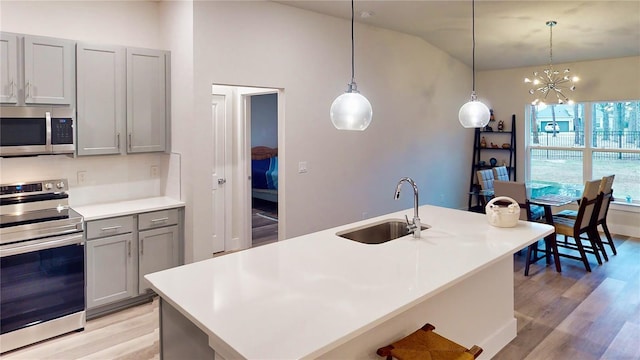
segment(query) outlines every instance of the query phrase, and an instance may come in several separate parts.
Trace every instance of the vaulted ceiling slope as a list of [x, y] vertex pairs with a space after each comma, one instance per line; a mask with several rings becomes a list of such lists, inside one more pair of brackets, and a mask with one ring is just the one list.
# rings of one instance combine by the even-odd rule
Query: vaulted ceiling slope
[[[494, 1], [476, 0], [476, 70], [493, 70], [549, 64], [549, 27], [544, 24], [550, 19], [559, 23], [553, 29], [553, 63], [565, 63], [640, 55], [640, 0], [618, 1], [536, 1], [528, 0]], [[391, 0], [360, 1], [355, 0], [356, 22], [367, 24], [418, 36], [467, 64], [471, 65], [471, 1], [452, 0], [448, 1], [415, 0], [411, 1]], [[275, 2], [340, 18], [350, 19], [351, 13], [350, 1], [281, 0]]]

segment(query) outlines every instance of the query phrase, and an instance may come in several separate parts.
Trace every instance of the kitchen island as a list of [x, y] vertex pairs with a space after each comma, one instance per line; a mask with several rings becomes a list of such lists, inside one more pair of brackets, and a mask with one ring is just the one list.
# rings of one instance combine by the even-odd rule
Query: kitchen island
[[483, 214], [425, 205], [419, 208], [422, 222], [431, 226], [417, 240], [410, 235], [381, 244], [364, 244], [339, 237], [335, 233], [392, 218], [403, 219], [405, 215], [412, 216], [413, 209], [402, 211], [147, 275], [152, 288], [160, 297], [161, 352], [164, 359], [183, 358], [263, 359], [358, 358], [380, 359], [375, 353], [376, 349], [409, 334], [428, 322], [435, 325], [438, 333], [468, 347], [475, 344], [484, 348], [481, 358], [490, 358], [516, 336], [516, 320], [514, 316], [513, 253], [553, 232], [550, 225], [520, 221], [514, 228], [491, 227]]

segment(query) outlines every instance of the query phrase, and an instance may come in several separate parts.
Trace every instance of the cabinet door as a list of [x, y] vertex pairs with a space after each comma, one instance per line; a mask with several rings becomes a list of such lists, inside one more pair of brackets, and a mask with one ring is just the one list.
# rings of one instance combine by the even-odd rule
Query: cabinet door
[[180, 265], [179, 254], [179, 238], [178, 225], [139, 232], [139, 293], [145, 292], [149, 287], [148, 283], [143, 275], [167, 269]]
[[17, 65], [18, 59], [18, 36], [13, 34], [5, 33], [0, 33], [0, 102], [13, 104], [17, 103], [18, 81], [18, 69]]
[[125, 51], [124, 47], [85, 44], [79, 43], [77, 47], [77, 117], [78, 155], [89, 155], [118, 154], [125, 143], [123, 131], [126, 119], [126, 86]]
[[87, 263], [87, 309], [129, 298], [136, 294], [135, 287], [136, 275], [134, 258], [136, 254], [135, 244], [133, 242], [133, 235], [129, 233], [95, 240], [86, 241]]
[[166, 151], [166, 128], [167, 124], [166, 113], [166, 68], [165, 51], [142, 49], [133, 49], [127, 48], [127, 149], [128, 153]]
[[69, 40], [30, 36], [24, 36], [24, 87], [26, 104], [73, 104], [75, 96], [75, 42]]

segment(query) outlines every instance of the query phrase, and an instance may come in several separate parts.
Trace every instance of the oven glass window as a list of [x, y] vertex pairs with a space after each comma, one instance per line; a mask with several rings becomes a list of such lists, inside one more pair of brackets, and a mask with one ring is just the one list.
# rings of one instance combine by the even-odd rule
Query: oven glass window
[[21, 146], [44, 145], [46, 144], [46, 120], [42, 118], [2, 118], [0, 121], [0, 142], [1, 146]]
[[0, 299], [1, 317], [0, 321], [1, 333], [5, 333], [46, 321], [75, 313], [85, 309], [84, 262], [84, 245], [75, 244], [60, 247], [4, 257], [0, 259]]

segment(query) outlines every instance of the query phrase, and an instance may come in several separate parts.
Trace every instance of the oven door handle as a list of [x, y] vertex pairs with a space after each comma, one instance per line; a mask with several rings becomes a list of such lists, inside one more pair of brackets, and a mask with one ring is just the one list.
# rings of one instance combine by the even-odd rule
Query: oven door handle
[[32, 252], [76, 244], [83, 244], [84, 242], [83, 233], [79, 233], [71, 236], [60, 236], [49, 239], [41, 239], [20, 243], [3, 246], [0, 249], [0, 258], [4, 257]]

